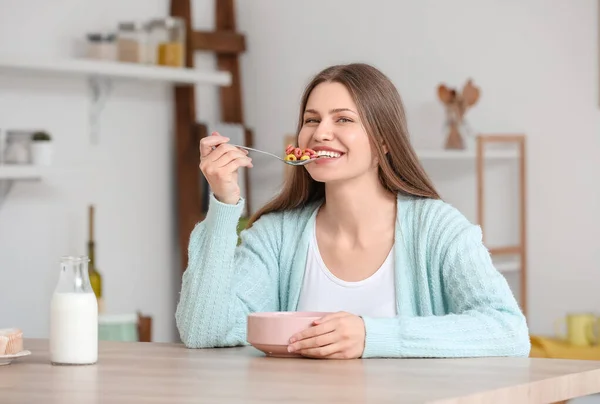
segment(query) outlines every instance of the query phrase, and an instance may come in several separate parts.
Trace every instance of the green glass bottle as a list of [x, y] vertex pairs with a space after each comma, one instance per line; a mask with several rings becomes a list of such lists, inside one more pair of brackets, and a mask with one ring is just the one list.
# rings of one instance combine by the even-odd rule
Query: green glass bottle
[[89, 272], [90, 283], [98, 301], [98, 306], [99, 314], [103, 312], [102, 283], [102, 277], [96, 265], [95, 256], [94, 226], [94, 205], [89, 205], [89, 234], [87, 246], [89, 260], [88, 274]]

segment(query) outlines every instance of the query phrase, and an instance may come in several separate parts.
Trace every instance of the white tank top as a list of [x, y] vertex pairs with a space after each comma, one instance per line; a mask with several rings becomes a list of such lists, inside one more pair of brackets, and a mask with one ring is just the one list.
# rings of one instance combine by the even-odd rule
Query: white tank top
[[325, 311], [330, 312], [345, 311], [359, 316], [378, 317], [396, 317], [395, 277], [394, 272], [394, 249], [392, 248], [386, 259], [379, 269], [368, 278], [355, 282], [348, 282], [340, 279], [330, 272], [321, 257], [316, 239], [316, 233], [314, 228], [309, 247], [304, 277], [297, 311]]

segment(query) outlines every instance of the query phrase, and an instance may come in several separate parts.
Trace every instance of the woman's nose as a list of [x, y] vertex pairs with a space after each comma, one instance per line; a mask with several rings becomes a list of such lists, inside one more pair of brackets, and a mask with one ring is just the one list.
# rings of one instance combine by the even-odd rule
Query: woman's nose
[[334, 136], [332, 128], [327, 123], [323, 122], [321, 122], [321, 124], [317, 127], [315, 132], [314, 135], [315, 140], [320, 141], [325, 141], [332, 140]]

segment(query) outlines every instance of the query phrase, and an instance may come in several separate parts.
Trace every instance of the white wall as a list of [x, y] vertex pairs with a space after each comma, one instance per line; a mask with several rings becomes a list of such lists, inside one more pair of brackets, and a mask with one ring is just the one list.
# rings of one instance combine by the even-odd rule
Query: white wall
[[[467, 116], [475, 130], [488, 133], [522, 132], [528, 134], [529, 198], [530, 327], [534, 333], [551, 333], [554, 319], [569, 311], [596, 310], [600, 305], [597, 289], [600, 280], [599, 217], [599, 144], [597, 6], [594, 0], [569, 3], [541, 0], [518, 2], [459, 0], [452, 1], [372, 1], [344, 0], [285, 2], [270, 0], [238, 0], [238, 26], [247, 36], [248, 52], [242, 58], [245, 112], [249, 125], [255, 129], [257, 147], [277, 152], [283, 135], [294, 131], [300, 92], [312, 74], [330, 64], [364, 60], [381, 68], [397, 84], [406, 105], [412, 137], [416, 147], [439, 147], [443, 141], [443, 113], [434, 91], [440, 81], [460, 86], [467, 77], [473, 77], [484, 93], [480, 102]], [[156, 340], [173, 340], [173, 313], [178, 285], [173, 211], [170, 89], [161, 85], [124, 84], [117, 86], [103, 114], [100, 144], [89, 144], [87, 120], [88, 107], [87, 88], [83, 81], [67, 78], [16, 77], [2, 73], [0, 77], [0, 128], [47, 128], [56, 136], [57, 159], [48, 179], [41, 183], [17, 184], [0, 210], [0, 326], [20, 325], [30, 337], [47, 335], [47, 305], [54, 285], [59, 255], [84, 252], [87, 203], [97, 204], [98, 265], [104, 273], [108, 312], [125, 312], [139, 309], [154, 315]], [[120, 20], [164, 16], [168, 10], [167, 0], [91, 1], [2, 0], [0, 18], [0, 52], [24, 51], [63, 56], [72, 53], [74, 40], [89, 31], [112, 27]], [[439, 166], [427, 166], [446, 198], [474, 219], [473, 181], [468, 166], [451, 169]], [[253, 171], [255, 207], [265, 202], [278, 188], [280, 164], [257, 156]], [[215, 91], [202, 91], [198, 101], [199, 119], [213, 119], [218, 111]], [[489, 194], [495, 209], [511, 212], [514, 196], [503, 182]], [[212, 28], [213, 1], [194, 1], [196, 27]], [[494, 227], [496, 243], [515, 236], [513, 223]], [[212, 56], [197, 55], [197, 66], [213, 66]], [[507, 167], [498, 167], [495, 176], [511, 171]], [[494, 225], [504, 222], [501, 215], [489, 220]]]
[[[240, 0], [240, 26], [248, 35], [248, 52], [244, 59], [245, 104], [249, 123], [256, 130], [258, 147], [277, 151], [283, 134], [294, 132], [300, 94], [311, 75], [330, 64], [362, 61], [374, 64], [383, 70], [398, 87], [405, 103], [413, 141], [416, 147], [441, 147], [443, 140], [443, 111], [435, 95], [436, 86], [443, 81], [451, 85], [461, 85], [471, 76], [482, 89], [482, 100], [467, 116], [472, 127], [482, 133], [524, 133], [528, 136], [529, 280], [529, 321], [533, 333], [553, 333], [553, 320], [570, 311], [600, 311], [600, 246], [600, 195], [598, 177], [600, 173], [600, 146], [599, 129], [597, 2], [593, 0], [570, 2], [539, 0], [509, 2], [497, 0], [411, 1], [306, 0], [302, 1]], [[446, 198], [474, 219], [474, 185], [467, 165], [451, 171], [460, 176], [454, 180], [446, 166], [427, 166]], [[492, 203], [488, 217], [497, 243], [516, 239], [515, 225], [501, 213], [516, 199], [511, 188], [500, 185], [487, 194]], [[265, 202], [279, 185], [270, 178], [280, 163], [259, 159], [253, 170], [255, 206]], [[511, 171], [501, 166], [496, 171]]]
[[[175, 340], [174, 319], [175, 299], [179, 284], [175, 230], [173, 217], [174, 203], [172, 157], [172, 112], [170, 87], [160, 84], [117, 82], [102, 116], [99, 144], [91, 144], [88, 124], [89, 94], [86, 82], [76, 78], [10, 74], [0, 71], [0, 130], [19, 128], [46, 128], [56, 140], [55, 162], [44, 181], [37, 183], [16, 183], [0, 209], [0, 327], [18, 326], [30, 337], [47, 337], [49, 301], [57, 279], [59, 256], [85, 253], [87, 234], [87, 204], [96, 204], [97, 263], [103, 276], [106, 308], [108, 313], [129, 313], [139, 310], [154, 317], [154, 339], [158, 341]], [[42, 0], [1, 0], [0, 5], [0, 53], [25, 53], [49, 56], [70, 56], [80, 51], [78, 41], [91, 31], [113, 29], [119, 20], [160, 18], [168, 13], [167, 0], [105, 1], [64, 0], [49, 2]], [[197, 26], [212, 27], [212, 2], [199, 2], [195, 8]], [[216, 111], [212, 104], [214, 91], [203, 91], [198, 98], [198, 105], [203, 107], [199, 118], [207, 118]], [[199, 56], [198, 65], [210, 66], [212, 58]]]

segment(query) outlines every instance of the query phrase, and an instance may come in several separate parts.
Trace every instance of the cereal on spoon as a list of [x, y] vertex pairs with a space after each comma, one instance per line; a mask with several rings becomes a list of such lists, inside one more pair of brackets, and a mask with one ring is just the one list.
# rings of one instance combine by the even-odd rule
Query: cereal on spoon
[[288, 161], [305, 160], [317, 158], [317, 155], [315, 151], [309, 148], [306, 148], [303, 150], [291, 144], [286, 147], [285, 153], [285, 160]]

